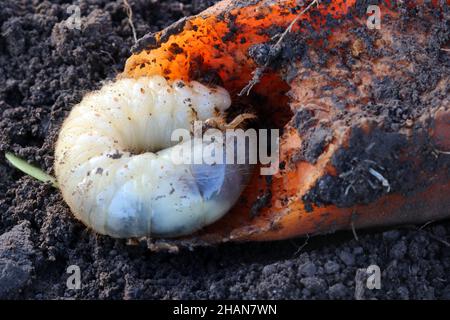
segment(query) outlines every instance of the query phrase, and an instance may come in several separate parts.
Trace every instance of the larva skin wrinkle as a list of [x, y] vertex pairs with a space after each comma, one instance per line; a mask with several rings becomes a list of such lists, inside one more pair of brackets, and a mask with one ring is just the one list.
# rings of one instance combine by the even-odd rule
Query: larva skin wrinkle
[[[159, 76], [122, 79], [106, 85], [100, 90], [89, 94], [73, 109], [61, 128], [55, 151], [55, 172], [63, 197], [77, 218], [96, 232], [119, 238], [142, 237], [172, 237], [190, 234], [215, 221], [225, 214], [237, 200], [246, 182], [250, 166], [244, 165], [224, 164], [208, 165], [213, 162], [202, 151], [209, 143], [200, 141], [192, 146], [191, 156], [201, 157], [206, 163], [200, 164], [185, 161], [180, 164], [174, 162], [175, 147], [180, 146], [171, 141], [171, 134], [176, 129], [192, 130], [194, 121], [202, 121], [217, 116], [221, 116], [230, 105], [230, 97], [222, 87], [208, 88], [196, 82], [187, 84], [180, 81], [170, 82]], [[191, 145], [191, 139], [180, 144]], [[224, 152], [228, 142], [223, 143]]]
[[[146, 36], [128, 60], [123, 76], [139, 78], [144, 75], [161, 74], [168, 78], [207, 80], [222, 84], [230, 93], [234, 102], [241, 99], [236, 95], [252, 78], [252, 74], [258, 67], [264, 69], [264, 75], [252, 89], [251, 97], [266, 102], [258, 105], [262, 114], [291, 115], [282, 125], [280, 173], [270, 178], [254, 176], [237, 205], [225, 217], [196, 235], [180, 242], [190, 244], [237, 240], [273, 240], [309, 234], [327, 233], [342, 229], [423, 222], [448, 217], [450, 204], [449, 149], [450, 134], [449, 77], [449, 56], [445, 49], [449, 40], [449, 1], [409, 1], [405, 3], [379, 1], [383, 19], [381, 30], [369, 30], [366, 25], [368, 1], [324, 1], [304, 14], [281, 42], [281, 48], [272, 53], [277, 37], [304, 8], [296, 7], [296, 1], [262, 1], [222, 1], [199, 15], [188, 18], [160, 33]], [[282, 98], [288, 90], [289, 107]]]

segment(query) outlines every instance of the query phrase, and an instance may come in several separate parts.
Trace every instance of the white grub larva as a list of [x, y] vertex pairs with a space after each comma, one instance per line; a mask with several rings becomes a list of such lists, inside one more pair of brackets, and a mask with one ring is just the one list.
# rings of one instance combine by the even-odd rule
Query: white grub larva
[[175, 128], [192, 130], [192, 123], [197, 120], [202, 121], [222, 115], [231, 103], [229, 95], [224, 88], [209, 88], [196, 82], [186, 83], [179, 81], [171, 83], [159, 76], [134, 79], [121, 79], [106, 85], [100, 90], [89, 94], [73, 109], [61, 128], [55, 151], [55, 172], [63, 197], [77, 218], [97, 232], [119, 238], [150, 236], [155, 237], [172, 237], [190, 234], [218, 220], [234, 205], [243, 189], [249, 170], [245, 165], [174, 164], [168, 151], [175, 146], [170, 137]]

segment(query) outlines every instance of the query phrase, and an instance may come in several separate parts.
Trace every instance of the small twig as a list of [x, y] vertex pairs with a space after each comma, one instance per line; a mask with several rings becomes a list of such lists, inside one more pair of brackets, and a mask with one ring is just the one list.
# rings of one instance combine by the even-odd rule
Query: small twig
[[403, 227], [404, 228], [411, 229], [424, 234], [434, 240], [439, 242], [447, 247], [450, 247], [450, 242], [439, 237], [430, 232], [428, 232], [423, 228], [425, 228], [430, 224], [436, 221], [433, 220], [426, 223], [422, 226], [421, 227], [413, 226], [408, 225]]
[[436, 148], [434, 148], [435, 151], [440, 154], [450, 155], [450, 151], [442, 151]]
[[295, 256], [299, 254], [308, 244], [309, 239], [310, 237], [308, 233], [306, 236], [306, 238], [303, 244], [294, 252], [293, 256]]
[[279, 39], [275, 45], [276, 46], [280, 45], [281, 43], [284, 39], [287, 34], [291, 32], [294, 25], [295, 25], [302, 15], [303, 15], [308, 11], [315, 5], [319, 5], [321, 1], [317, 0], [313, 0], [304, 10], [297, 15], [285, 30], [281, 35]]
[[351, 223], [352, 231], [354, 237], [357, 242], [359, 242], [359, 240], [355, 227], [353, 220]]
[[429, 226], [431, 224], [435, 222], [435, 220], [431, 220], [427, 222], [420, 227], [419, 230], [422, 230]]
[[58, 185], [56, 179], [46, 173], [41, 169], [34, 166], [22, 159], [7, 151], [5, 154], [6, 159], [16, 168], [28, 175], [42, 182], [47, 183], [51, 183], [53, 187], [58, 188]]
[[447, 241], [439, 237], [434, 235], [434, 234], [428, 232], [424, 232], [428, 235], [427, 236], [441, 243], [447, 247], [450, 247], [450, 243]]
[[[273, 45], [271, 46], [270, 53], [277, 52], [281, 48], [281, 44], [287, 34], [291, 32], [293, 27], [304, 14], [311, 9], [315, 5], [319, 5], [321, 0], [313, 0], [310, 4], [295, 17], [284, 31], [279, 37], [278, 41]], [[241, 91], [238, 95], [241, 96], [245, 95], [249, 95], [251, 90], [261, 79], [265, 71], [268, 67], [271, 61], [270, 56], [269, 58], [263, 66], [256, 68], [256, 70], [252, 72], [252, 78], [249, 82]]]
[[387, 192], [390, 192], [391, 188], [388, 180], [380, 173], [372, 168], [369, 168], [369, 173], [371, 174], [382, 183], [382, 186], [387, 188]]
[[446, 48], [441, 48], [442, 51], [450, 52], [450, 49]]
[[249, 82], [241, 91], [238, 95], [238, 96], [249, 95], [251, 90], [254, 86], [255, 85], [260, 82], [260, 80], [264, 72], [268, 65], [268, 63], [267, 62], [264, 66], [256, 68], [256, 70], [252, 73], [253, 75], [252, 79]]
[[123, 0], [127, 15], [129, 24], [132, 31], [134, 42], [136, 45], [137, 41], [137, 36], [135, 27], [133, 21], [133, 12], [128, 0]]

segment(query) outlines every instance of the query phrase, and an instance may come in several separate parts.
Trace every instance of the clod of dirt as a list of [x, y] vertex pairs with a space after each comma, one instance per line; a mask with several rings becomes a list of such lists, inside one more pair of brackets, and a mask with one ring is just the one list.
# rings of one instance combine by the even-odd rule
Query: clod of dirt
[[31, 241], [30, 240], [30, 223], [26, 221], [13, 227], [10, 231], [0, 235], [0, 299], [12, 298], [19, 295], [20, 291], [30, 280], [34, 268], [32, 260], [35, 254], [35, 250]]

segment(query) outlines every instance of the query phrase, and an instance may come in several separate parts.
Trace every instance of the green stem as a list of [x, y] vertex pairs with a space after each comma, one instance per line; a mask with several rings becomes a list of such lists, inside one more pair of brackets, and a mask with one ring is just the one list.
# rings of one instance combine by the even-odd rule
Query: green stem
[[26, 174], [42, 182], [47, 183], [51, 183], [53, 187], [58, 188], [58, 185], [56, 179], [46, 173], [41, 169], [34, 166], [22, 159], [7, 151], [5, 154], [6, 159], [15, 167]]

